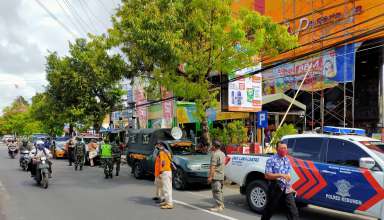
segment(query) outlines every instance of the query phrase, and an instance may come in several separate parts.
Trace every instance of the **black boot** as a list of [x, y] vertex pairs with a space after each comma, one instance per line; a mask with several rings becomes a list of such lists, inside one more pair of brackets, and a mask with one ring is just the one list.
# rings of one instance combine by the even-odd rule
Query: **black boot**
[[77, 171], [78, 166], [75, 165], [75, 170]]
[[116, 172], [116, 176], [119, 176], [119, 172]]
[[83, 166], [80, 166], [80, 170], [84, 169], [83, 168]]

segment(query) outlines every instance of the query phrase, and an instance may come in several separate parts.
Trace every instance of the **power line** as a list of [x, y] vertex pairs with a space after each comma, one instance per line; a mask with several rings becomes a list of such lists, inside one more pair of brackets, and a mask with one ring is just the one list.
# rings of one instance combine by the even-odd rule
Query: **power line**
[[[59, 0], [56, 0], [56, 1], [59, 6], [64, 12], [65, 14], [68, 18], [68, 19], [77, 30], [80, 34], [83, 30], [78, 25], [75, 21], [72, 15], [69, 13], [67, 11], [62, 5]], [[85, 34], [86, 36], [86, 31]]]
[[64, 2], [70, 11], [70, 12], [75, 18], [79, 24], [82, 28], [85, 33], [90, 33], [88, 32], [86, 27], [88, 27], [87, 23], [86, 23], [78, 13], [75, 7], [71, 4], [69, 0], [64, 0]]
[[55, 16], [47, 7], [38, 0], [35, 0], [35, 2], [37, 2], [39, 6], [45, 10], [50, 16], [53, 19], [61, 26], [70, 34], [75, 38], [77, 38], [77, 36], [74, 32], [73, 33], [69, 27], [68, 27]]
[[[102, 0], [98, 0], [96, 1], [100, 4], [101, 8], [103, 8], [107, 10], [108, 7], [104, 4]], [[112, 13], [111, 13], [107, 11], [106, 11], [108, 16], [110, 16], [114, 14]]]
[[[336, 55], [335, 57], [343, 56], [355, 53], [355, 54], [371, 50], [384, 46], [384, 38], [382, 41], [376, 42], [367, 45], [376, 45], [371, 47], [362, 49], [355, 52], [355, 51], [347, 53], [339, 54], [341, 55]], [[281, 76], [277, 77], [265, 78], [261, 79], [264, 81], [268, 81], [283, 78], [288, 77], [286, 76]], [[356, 46], [354, 49], [360, 48]], [[378, 43], [383, 43], [381, 44], [376, 44]], [[366, 44], [365, 46], [367, 46]]]
[[[105, 21], [102, 21], [99, 17], [94, 14], [91, 8], [88, 4], [87, 1], [82, 2], [85, 4], [85, 6], [93, 17], [97, 20], [98, 20], [98, 21], [103, 27], [103, 28], [107, 29], [108, 24], [107, 26], [104, 22]], [[81, 3], [82, 1], [83, 0], [79, 0]]]
[[95, 24], [93, 23], [93, 19], [91, 17], [88, 12], [88, 9], [87, 11], [85, 6], [84, 6], [82, 1], [81, 0], [77, 1], [79, 2], [80, 6], [84, 12], [84, 13], [89, 20], [90, 23], [93, 27], [95, 31], [95, 33], [97, 33], [97, 29]]
[[[349, 42], [352, 42], [358, 39], [378, 33], [382, 31], [384, 31], [384, 25], [379, 27], [372, 30], [370, 30], [356, 36], [346, 39], [322, 49], [318, 50], [298, 56], [283, 62], [268, 66], [264, 68], [249, 74], [233, 78], [233, 79], [225, 81], [220, 83], [216, 88], [220, 87], [225, 84], [225, 85], [230, 82], [236, 81], [240, 79], [246, 78], [269, 69], [288, 63], [295, 61], [302, 60], [303, 58], [307, 58], [309, 56], [334, 47], [345, 44]], [[126, 108], [128, 109], [134, 109], [134, 108], [146, 106], [174, 99], [176, 99], [176, 97], [168, 97], [170, 98], [162, 99], [145, 103], [131, 107]], [[378, 47], [377, 45], [375, 48]]]
[[316, 54], [325, 50], [331, 49], [331, 48], [346, 44], [350, 42], [352, 42], [358, 39], [366, 37], [384, 31], [384, 25], [383, 25], [379, 27], [362, 33], [358, 35], [345, 39], [341, 41], [313, 51], [303, 54], [297, 56], [278, 63], [272, 64], [254, 72], [241, 76], [236, 77], [230, 80], [226, 80], [226, 81], [220, 83], [220, 86], [224, 84], [246, 78], [256, 74], [261, 73], [266, 70], [268, 70], [284, 64], [290, 63], [294, 61], [298, 61], [303, 60], [314, 54]]

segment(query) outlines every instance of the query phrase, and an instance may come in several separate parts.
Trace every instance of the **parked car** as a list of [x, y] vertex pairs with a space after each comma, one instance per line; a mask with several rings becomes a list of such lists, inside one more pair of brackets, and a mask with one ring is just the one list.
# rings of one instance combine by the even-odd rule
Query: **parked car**
[[127, 163], [132, 167], [135, 178], [141, 178], [145, 176], [153, 176], [154, 172], [154, 166], [155, 158], [158, 152], [155, 147], [156, 142], [164, 145], [167, 150], [172, 154], [173, 161], [177, 167], [177, 170], [173, 172], [173, 186], [177, 189], [185, 189], [191, 184], [207, 184], [207, 180], [210, 161], [210, 155], [196, 152], [195, 151], [191, 140], [175, 140], [171, 134], [171, 129], [142, 129], [136, 130], [132, 129], [127, 132], [128, 137], [127, 150]]
[[[296, 199], [299, 206], [309, 204], [346, 212], [372, 216], [377, 218], [384, 219], [384, 144], [378, 140], [363, 136], [349, 135], [307, 134], [291, 135], [283, 137], [282, 141], [288, 145], [289, 152], [292, 168], [291, 173], [293, 188], [297, 193]], [[225, 172], [228, 179], [240, 185], [240, 192], [246, 196], [250, 209], [258, 213], [262, 213], [268, 200], [267, 193], [268, 182], [264, 176], [266, 161], [270, 155], [235, 155], [227, 156]]]
[[32, 134], [31, 137], [31, 141], [34, 146], [36, 142], [38, 140], [46, 141], [45, 140], [50, 137], [49, 136], [48, 134], [40, 133], [34, 133], [36, 134]]
[[65, 146], [66, 142], [71, 138], [69, 137], [60, 137], [55, 139], [53, 148], [53, 152], [52, 152], [54, 157], [57, 158], [66, 158], [67, 156], [66, 149], [65, 151]]

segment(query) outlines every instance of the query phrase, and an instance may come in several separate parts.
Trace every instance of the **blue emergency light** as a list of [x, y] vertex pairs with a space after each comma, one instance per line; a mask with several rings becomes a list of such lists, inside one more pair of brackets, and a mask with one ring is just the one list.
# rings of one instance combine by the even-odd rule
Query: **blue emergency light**
[[332, 126], [324, 126], [323, 131], [323, 133], [327, 133], [343, 135], [356, 135], [365, 136], [366, 134], [365, 130], [364, 129], [354, 128], [335, 127]]

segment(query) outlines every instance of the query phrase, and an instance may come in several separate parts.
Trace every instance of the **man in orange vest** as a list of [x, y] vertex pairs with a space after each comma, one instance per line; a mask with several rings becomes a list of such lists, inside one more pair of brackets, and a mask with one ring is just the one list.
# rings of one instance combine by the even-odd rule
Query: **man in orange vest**
[[161, 209], [173, 209], [172, 190], [172, 177], [171, 160], [171, 156], [170, 152], [166, 149], [164, 147], [161, 143], [159, 146], [159, 156], [160, 164], [159, 173], [160, 173], [159, 177], [161, 181], [163, 194], [164, 196], [164, 202], [160, 204]]
[[154, 151], [155, 165], [154, 169], [155, 183], [154, 181], [156, 188], [155, 197], [153, 197], [153, 201], [154, 199], [157, 203], [161, 203], [165, 202], [164, 197], [164, 195], [162, 189], [162, 185], [160, 177], [160, 169], [161, 165], [160, 158], [160, 150], [159, 148], [161, 144], [159, 143], [158, 142], [155, 146], [156, 150]]

